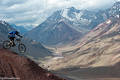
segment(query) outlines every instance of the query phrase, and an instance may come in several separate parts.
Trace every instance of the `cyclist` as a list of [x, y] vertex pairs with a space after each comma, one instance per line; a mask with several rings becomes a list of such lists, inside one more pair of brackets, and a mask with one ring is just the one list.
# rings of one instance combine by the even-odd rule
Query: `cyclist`
[[16, 36], [16, 35], [22, 38], [22, 37], [18, 31], [11, 31], [8, 33], [8, 37], [12, 43], [12, 47], [16, 46], [15, 45], [14, 40]]

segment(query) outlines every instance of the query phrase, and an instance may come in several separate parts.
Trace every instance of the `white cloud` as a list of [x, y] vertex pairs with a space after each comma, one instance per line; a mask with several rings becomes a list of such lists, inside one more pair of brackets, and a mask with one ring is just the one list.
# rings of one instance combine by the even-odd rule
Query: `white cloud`
[[94, 8], [92, 9], [97, 8], [103, 8], [111, 6], [114, 2], [114, 0], [1, 0], [0, 7], [0, 18], [9, 22], [10, 22], [21, 25], [32, 25], [30, 24], [34, 25], [39, 24], [47, 18], [45, 17], [47, 17], [52, 14], [55, 10], [65, 8], [74, 6], [75, 7], [79, 9], [84, 9], [88, 8], [89, 9]]

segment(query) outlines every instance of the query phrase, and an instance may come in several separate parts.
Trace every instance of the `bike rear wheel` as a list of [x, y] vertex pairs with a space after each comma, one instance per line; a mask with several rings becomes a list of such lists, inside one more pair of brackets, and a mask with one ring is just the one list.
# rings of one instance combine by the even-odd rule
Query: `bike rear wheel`
[[19, 44], [18, 46], [18, 50], [22, 53], [26, 52], [26, 46], [23, 44]]
[[3, 48], [7, 49], [11, 48], [11, 44], [10, 41], [4, 41], [3, 44]]

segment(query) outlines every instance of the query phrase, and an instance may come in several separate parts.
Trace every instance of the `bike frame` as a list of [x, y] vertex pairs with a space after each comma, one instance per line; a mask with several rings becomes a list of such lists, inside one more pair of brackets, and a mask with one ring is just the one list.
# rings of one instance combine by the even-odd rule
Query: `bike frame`
[[15, 44], [19, 45], [20, 43], [21, 45], [21, 38], [15, 38], [15, 42], [14, 40]]

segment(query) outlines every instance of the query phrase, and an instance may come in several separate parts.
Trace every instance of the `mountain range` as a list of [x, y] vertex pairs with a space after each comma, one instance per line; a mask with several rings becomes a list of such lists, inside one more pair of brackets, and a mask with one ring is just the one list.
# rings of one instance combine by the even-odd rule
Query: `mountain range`
[[[74, 41], [75, 40], [82, 38], [82, 36], [83, 36], [97, 25], [100, 23], [101, 23], [108, 19], [109, 17], [108, 13], [105, 12], [107, 11], [97, 11], [99, 12], [84, 10], [80, 10], [76, 9], [73, 7], [65, 9], [62, 10], [59, 10], [55, 12], [49, 17], [41, 24], [35, 28], [30, 31], [29, 31], [24, 35], [32, 39], [40, 42], [45, 45], [49, 46], [54, 45], [59, 45], [68, 44]], [[39, 35], [36, 35], [37, 34]]]

